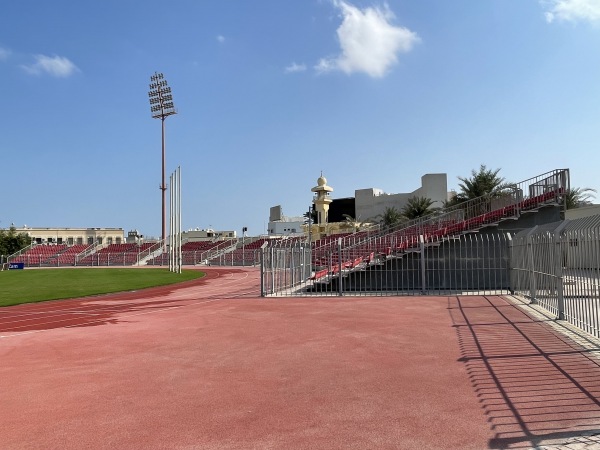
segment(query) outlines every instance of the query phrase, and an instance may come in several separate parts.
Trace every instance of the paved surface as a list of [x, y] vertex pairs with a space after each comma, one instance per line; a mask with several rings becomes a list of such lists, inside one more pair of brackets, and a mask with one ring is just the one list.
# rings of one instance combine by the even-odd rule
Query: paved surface
[[575, 340], [561, 333], [546, 319], [502, 297], [310, 298], [262, 299], [258, 297], [258, 272], [253, 269], [209, 269], [206, 280], [124, 294], [20, 306], [0, 309], [0, 449], [79, 449], [83, 448], [176, 449], [480, 449], [492, 448], [587, 449], [600, 448], [600, 372], [596, 342]]

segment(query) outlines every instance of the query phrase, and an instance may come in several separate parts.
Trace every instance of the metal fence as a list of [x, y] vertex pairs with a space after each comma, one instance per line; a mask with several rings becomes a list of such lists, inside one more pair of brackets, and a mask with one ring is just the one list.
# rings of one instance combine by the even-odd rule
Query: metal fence
[[513, 292], [544, 308], [560, 320], [564, 320], [596, 337], [600, 336], [600, 215], [586, 218], [564, 221], [537, 227], [519, 233], [513, 238], [511, 261], [511, 285]]
[[428, 239], [421, 235], [408, 242], [395, 242], [392, 247], [386, 238], [375, 238], [350, 246], [344, 246], [341, 239], [326, 252], [316, 251], [303, 242], [288, 248], [264, 247], [261, 254], [261, 291], [264, 296], [288, 296], [309, 295], [330, 296], [353, 295], [373, 296], [406, 295], [509, 294], [509, 257], [510, 233], [472, 233], [450, 238]]

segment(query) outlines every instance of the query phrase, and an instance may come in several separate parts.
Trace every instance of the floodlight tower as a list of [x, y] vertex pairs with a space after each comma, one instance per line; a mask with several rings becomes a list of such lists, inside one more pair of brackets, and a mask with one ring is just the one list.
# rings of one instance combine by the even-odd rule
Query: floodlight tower
[[173, 100], [170, 87], [168, 87], [167, 82], [164, 78], [163, 74], [155, 72], [151, 77], [150, 90], [148, 93], [150, 101], [152, 117], [161, 119], [162, 125], [162, 180], [159, 188], [162, 192], [162, 239], [164, 243], [166, 236], [166, 191], [167, 187], [165, 183], [165, 119], [169, 116], [177, 113], [174, 107]]

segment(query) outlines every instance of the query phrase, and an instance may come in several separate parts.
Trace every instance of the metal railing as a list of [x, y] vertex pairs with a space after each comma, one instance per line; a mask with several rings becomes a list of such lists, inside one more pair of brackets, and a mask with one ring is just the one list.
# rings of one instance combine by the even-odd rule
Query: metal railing
[[141, 246], [124, 252], [102, 253], [97, 251], [101, 249], [106, 248], [109, 244], [99, 245], [96, 243], [92, 244], [83, 251], [77, 254], [73, 253], [69, 254], [67, 252], [71, 247], [62, 244], [58, 245], [36, 244], [27, 251], [11, 256], [10, 262], [21, 262], [27, 267], [60, 267], [83, 266], [123, 266], [140, 265], [162, 246], [162, 242], [158, 242], [143, 250]]
[[[517, 183], [509, 184], [501, 191], [466, 201], [456, 205], [435, 211], [426, 216], [404, 222], [394, 227], [379, 230], [373, 229], [348, 235], [341, 238], [341, 248], [354, 247], [376, 240], [389, 242], [392, 250], [396, 242], [402, 242], [416, 247], [416, 237], [422, 235], [426, 241], [436, 240], [445, 237], [459, 236], [463, 233], [477, 231], [483, 227], [495, 224], [505, 219], [517, 219], [523, 214], [535, 212], [543, 206], [558, 205], [565, 206], [564, 197], [570, 186], [569, 169], [556, 169]], [[313, 259], [320, 259], [338, 246], [338, 240], [334, 236], [317, 241], [314, 245]]]
[[[31, 244], [16, 252], [11, 255], [5, 256], [3, 256], [3, 258], [2, 263], [6, 262], [7, 263], [28, 252], [32, 249], [37, 245], [39, 245], [34, 242], [31, 242]], [[6, 261], [3, 260], [5, 259]]]
[[513, 239], [511, 255], [511, 289], [515, 294], [528, 299], [546, 310], [560, 320], [564, 320], [586, 332], [600, 338], [600, 215], [586, 218], [564, 221], [537, 227], [518, 233]]
[[389, 241], [383, 238], [377, 238], [345, 248], [341, 239], [326, 254], [320, 253], [317, 260], [310, 246], [300, 243], [291, 247], [264, 246], [261, 253], [261, 291], [263, 296], [287, 296], [310, 295], [338, 296], [347, 295], [381, 296], [386, 295], [434, 295], [509, 294], [509, 243], [512, 236], [508, 233], [492, 232], [488, 233], [466, 234], [453, 238], [443, 238], [433, 241], [422, 235], [400, 242], [390, 252]]

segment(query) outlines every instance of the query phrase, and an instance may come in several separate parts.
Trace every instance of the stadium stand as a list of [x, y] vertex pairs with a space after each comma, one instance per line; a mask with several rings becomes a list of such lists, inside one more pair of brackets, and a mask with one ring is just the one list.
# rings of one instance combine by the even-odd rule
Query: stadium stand
[[149, 257], [152, 250], [156, 250], [160, 248], [161, 243], [145, 243], [141, 244], [135, 243], [124, 243], [120, 244], [109, 244], [95, 251], [90, 253], [76, 261], [76, 265], [81, 266], [126, 266], [140, 263], [143, 259]]
[[[334, 276], [343, 270], [352, 269], [375, 260], [416, 250], [422, 245], [437, 245], [441, 240], [450, 239], [461, 234], [476, 232], [485, 227], [496, 226], [503, 220], [516, 219], [523, 214], [536, 212], [541, 207], [560, 204], [561, 198], [567, 190], [565, 171], [558, 170], [515, 184], [513, 188], [502, 195], [481, 197], [431, 214], [404, 224], [394, 229], [384, 230], [378, 234], [361, 237], [353, 235], [342, 238], [342, 245], [338, 244], [336, 235], [315, 242], [312, 251], [314, 272], [312, 279], [319, 280]], [[344, 249], [342, 261], [339, 256], [338, 245]], [[523, 197], [522, 192], [529, 192], [528, 197]]]
[[48, 259], [44, 264], [46, 266], [55, 266], [59, 267], [64, 266], [75, 266], [76, 256], [85, 251], [90, 246], [85, 244], [76, 244], [66, 248], [66, 249], [61, 252]]
[[13, 258], [9, 258], [9, 262], [18, 263], [24, 263], [26, 267], [39, 267], [43, 265], [48, 261], [63, 251], [67, 248], [67, 244], [40, 244], [32, 246], [25, 252]]

